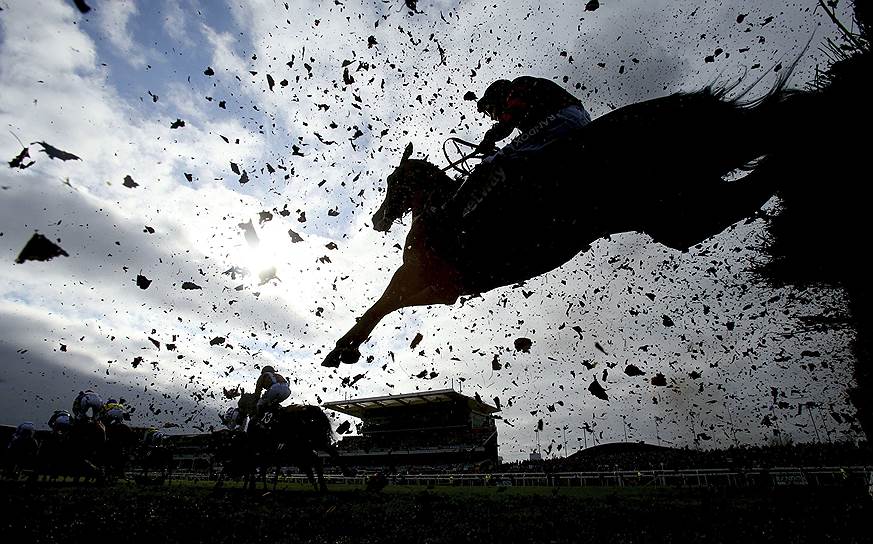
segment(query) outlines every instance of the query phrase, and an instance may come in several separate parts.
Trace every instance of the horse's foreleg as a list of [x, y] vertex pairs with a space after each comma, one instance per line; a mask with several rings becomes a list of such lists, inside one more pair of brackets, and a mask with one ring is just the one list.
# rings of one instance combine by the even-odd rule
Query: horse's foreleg
[[314, 457], [314, 463], [316, 471], [319, 486], [318, 491], [321, 492], [326, 492], [327, 488], [324, 477], [323, 464], [322, 460], [316, 454]]
[[318, 486], [311, 466], [307, 465], [307, 466], [303, 467], [309, 481], [316, 491], [320, 491]]
[[459, 288], [454, 283], [448, 282], [439, 286], [427, 281], [417, 268], [403, 265], [396, 271], [384, 293], [363, 315], [357, 322], [336, 344], [336, 348], [327, 355], [321, 366], [336, 367], [341, 363], [354, 363], [360, 358], [359, 346], [366, 341], [377, 324], [386, 316], [396, 310], [407, 307], [437, 304], [453, 304], [461, 293]]

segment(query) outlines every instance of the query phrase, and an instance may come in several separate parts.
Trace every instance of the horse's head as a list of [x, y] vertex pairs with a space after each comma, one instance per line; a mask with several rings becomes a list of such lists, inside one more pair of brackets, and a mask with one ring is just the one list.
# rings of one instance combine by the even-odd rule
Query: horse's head
[[411, 143], [406, 146], [399, 165], [387, 178], [387, 185], [385, 197], [380, 207], [372, 217], [374, 231], [387, 232], [395, 220], [399, 219], [409, 211], [415, 212], [424, 202], [434, 187], [434, 183], [426, 183], [432, 180], [435, 172], [441, 173], [437, 167], [424, 160], [416, 159], [410, 159], [414, 148]]
[[256, 412], [258, 399], [254, 393], [248, 393], [242, 392], [238, 401], [238, 407], [242, 413], [248, 416], [253, 416]]

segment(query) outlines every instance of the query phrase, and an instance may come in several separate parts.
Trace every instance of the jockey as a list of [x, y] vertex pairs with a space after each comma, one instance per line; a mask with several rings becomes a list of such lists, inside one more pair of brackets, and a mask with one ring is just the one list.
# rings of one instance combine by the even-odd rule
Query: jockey
[[73, 403], [72, 412], [76, 421], [83, 421], [89, 419], [88, 414], [89, 408], [92, 412], [92, 418], [96, 419], [103, 407], [103, 402], [100, 396], [92, 390], [80, 391]]
[[65, 410], [55, 410], [55, 411], [47, 423], [53, 432], [60, 434], [68, 432], [72, 424], [73, 419], [70, 413]]
[[224, 414], [220, 416], [221, 421], [230, 431], [234, 431], [238, 429], [245, 429], [245, 417], [240, 409], [236, 407], [230, 407]]
[[155, 428], [149, 428], [146, 432], [143, 439], [143, 444], [147, 447], [156, 447], [163, 446], [168, 438], [166, 434], [159, 430]]
[[12, 448], [16, 442], [23, 440], [35, 438], [35, 425], [31, 422], [27, 421], [20, 424], [12, 435], [9, 442], [8, 447]]
[[[257, 412], [255, 420], [259, 420], [267, 411], [272, 409], [288, 398], [291, 394], [290, 387], [287, 380], [282, 376], [276, 372], [272, 366], [267, 365], [263, 367], [261, 374], [256, 383], [254, 395], [259, 399], [257, 403]], [[261, 391], [265, 392], [261, 398]]]
[[486, 152], [493, 151], [497, 142], [506, 138], [516, 129], [525, 134], [540, 126], [549, 124], [551, 117], [567, 107], [578, 108], [578, 114], [584, 119], [584, 123], [590, 122], [590, 117], [577, 98], [550, 80], [528, 76], [521, 76], [512, 81], [506, 80], [497, 80], [488, 87], [477, 103], [477, 110], [497, 122], [486, 134], [479, 146], [480, 151]]
[[[464, 183], [450, 203], [450, 207], [460, 208], [460, 217], [468, 216], [493, 188], [504, 180], [506, 176], [498, 167], [510, 162], [527, 159], [541, 152], [549, 143], [567, 136], [591, 122], [590, 116], [577, 98], [550, 80], [528, 76], [521, 76], [512, 81], [499, 79], [489, 86], [477, 103], [477, 110], [497, 122], [486, 133], [477, 150], [486, 156]], [[516, 128], [521, 133], [511, 142], [498, 151], [496, 143], [510, 136]]]
[[120, 424], [130, 419], [125, 406], [114, 399], [109, 399], [103, 406], [101, 410], [101, 418], [104, 423], [109, 424]]

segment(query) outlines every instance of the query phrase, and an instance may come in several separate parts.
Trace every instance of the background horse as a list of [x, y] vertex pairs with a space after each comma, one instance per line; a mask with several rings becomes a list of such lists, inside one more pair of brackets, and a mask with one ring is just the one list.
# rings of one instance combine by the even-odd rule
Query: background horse
[[[536, 159], [505, 157], [495, 159], [491, 173], [493, 188], [468, 215], [446, 212], [445, 203], [450, 203], [461, 184], [427, 161], [412, 159], [412, 143], [406, 147], [399, 166], [388, 177], [385, 199], [373, 218], [373, 229], [385, 232], [406, 213], [412, 213], [412, 223], [404, 246], [403, 263], [380, 298], [337, 343], [322, 364], [327, 367], [359, 360], [359, 347], [385, 315], [404, 307], [454, 303], [460, 296], [476, 294], [529, 279], [559, 267], [601, 237], [629, 231], [641, 231], [668, 247], [684, 251], [756, 212], [777, 190], [765, 156], [791, 146], [790, 141], [777, 138], [779, 132], [800, 122], [807, 107], [800, 92], [782, 90], [792, 68], [785, 70], [774, 88], [763, 97], [745, 104], [725, 96], [733, 88], [707, 89], [693, 93], [679, 93], [620, 108], [591, 122], [567, 137], [551, 142]], [[752, 172], [732, 182], [722, 179], [739, 168]]]
[[253, 479], [257, 469], [255, 454], [252, 450], [252, 444], [244, 430], [236, 430], [232, 431], [225, 429], [211, 433], [211, 448], [214, 460], [220, 463], [222, 468], [215, 485], [216, 489], [222, 487], [226, 478], [235, 479], [244, 478], [244, 484], [247, 488], [251, 479], [254, 489]]
[[107, 440], [102, 457], [102, 463], [107, 479], [113, 481], [119, 478], [124, 478], [126, 469], [131, 456], [133, 454], [137, 441], [136, 433], [127, 425], [123, 423], [111, 423], [106, 426]]
[[62, 433], [52, 432], [42, 440], [36, 458], [36, 470], [33, 477], [37, 478], [41, 475], [53, 479], [70, 475], [76, 482], [81, 478], [103, 481], [104, 473], [101, 468], [106, 444], [106, 429], [100, 421], [75, 421], [68, 431]]
[[34, 469], [36, 465], [36, 455], [38, 451], [39, 444], [35, 436], [29, 436], [25, 437], [19, 437], [9, 442], [5, 448], [3, 462], [3, 474], [5, 478], [18, 480], [22, 471]]
[[[143, 440], [139, 445], [139, 450], [137, 455], [137, 459], [140, 466], [140, 473], [136, 479], [137, 483], [142, 484], [162, 484], [166, 481], [172, 482], [172, 475], [177, 463], [174, 457], [172, 445], [167, 437], [165, 437], [157, 443], [147, 443]], [[157, 472], [158, 475], [156, 479], [152, 479], [149, 475], [150, 471]]]
[[[257, 412], [257, 397], [251, 393], [243, 393], [238, 402], [239, 410], [252, 419], [246, 434], [254, 464], [261, 467], [261, 475], [266, 488], [266, 472], [269, 467], [278, 468], [284, 464], [293, 464], [305, 472], [310, 482], [317, 491], [327, 491], [323, 475], [323, 464], [316, 452], [321, 451], [328, 453], [347, 474], [348, 472], [339, 458], [338, 452], [333, 443], [333, 433], [329, 418], [319, 407], [308, 405], [279, 406], [267, 416], [268, 422], [255, 421], [254, 417]], [[254, 473], [250, 482], [254, 490]], [[313, 468], [317, 476], [317, 481], [313, 472]], [[277, 482], [274, 478], [274, 489]]]
[[43, 438], [40, 443], [36, 459], [36, 469], [33, 476], [37, 480], [41, 475], [47, 480], [54, 480], [65, 475], [72, 475], [77, 471], [73, 469], [73, 460], [69, 446], [70, 441], [69, 432], [52, 432]]

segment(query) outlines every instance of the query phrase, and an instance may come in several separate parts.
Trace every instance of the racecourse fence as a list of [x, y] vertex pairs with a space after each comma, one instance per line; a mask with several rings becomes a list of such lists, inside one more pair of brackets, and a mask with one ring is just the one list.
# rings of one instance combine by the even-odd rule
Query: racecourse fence
[[[564, 487], [770, 487], [793, 486], [826, 486], [845, 485], [873, 487], [873, 466], [851, 466], [847, 467], [781, 467], [744, 469], [630, 470], [542, 473], [530, 472], [512, 473], [451, 473], [386, 475], [390, 483], [401, 485], [433, 486]], [[334, 474], [324, 474], [328, 485], [364, 485], [375, 472], [370, 472], [351, 477]], [[194, 471], [175, 471], [172, 479], [182, 480], [209, 481], [217, 478], [217, 472], [209, 473]], [[306, 475], [283, 470], [278, 477], [279, 482], [307, 484], [308, 480]]]

